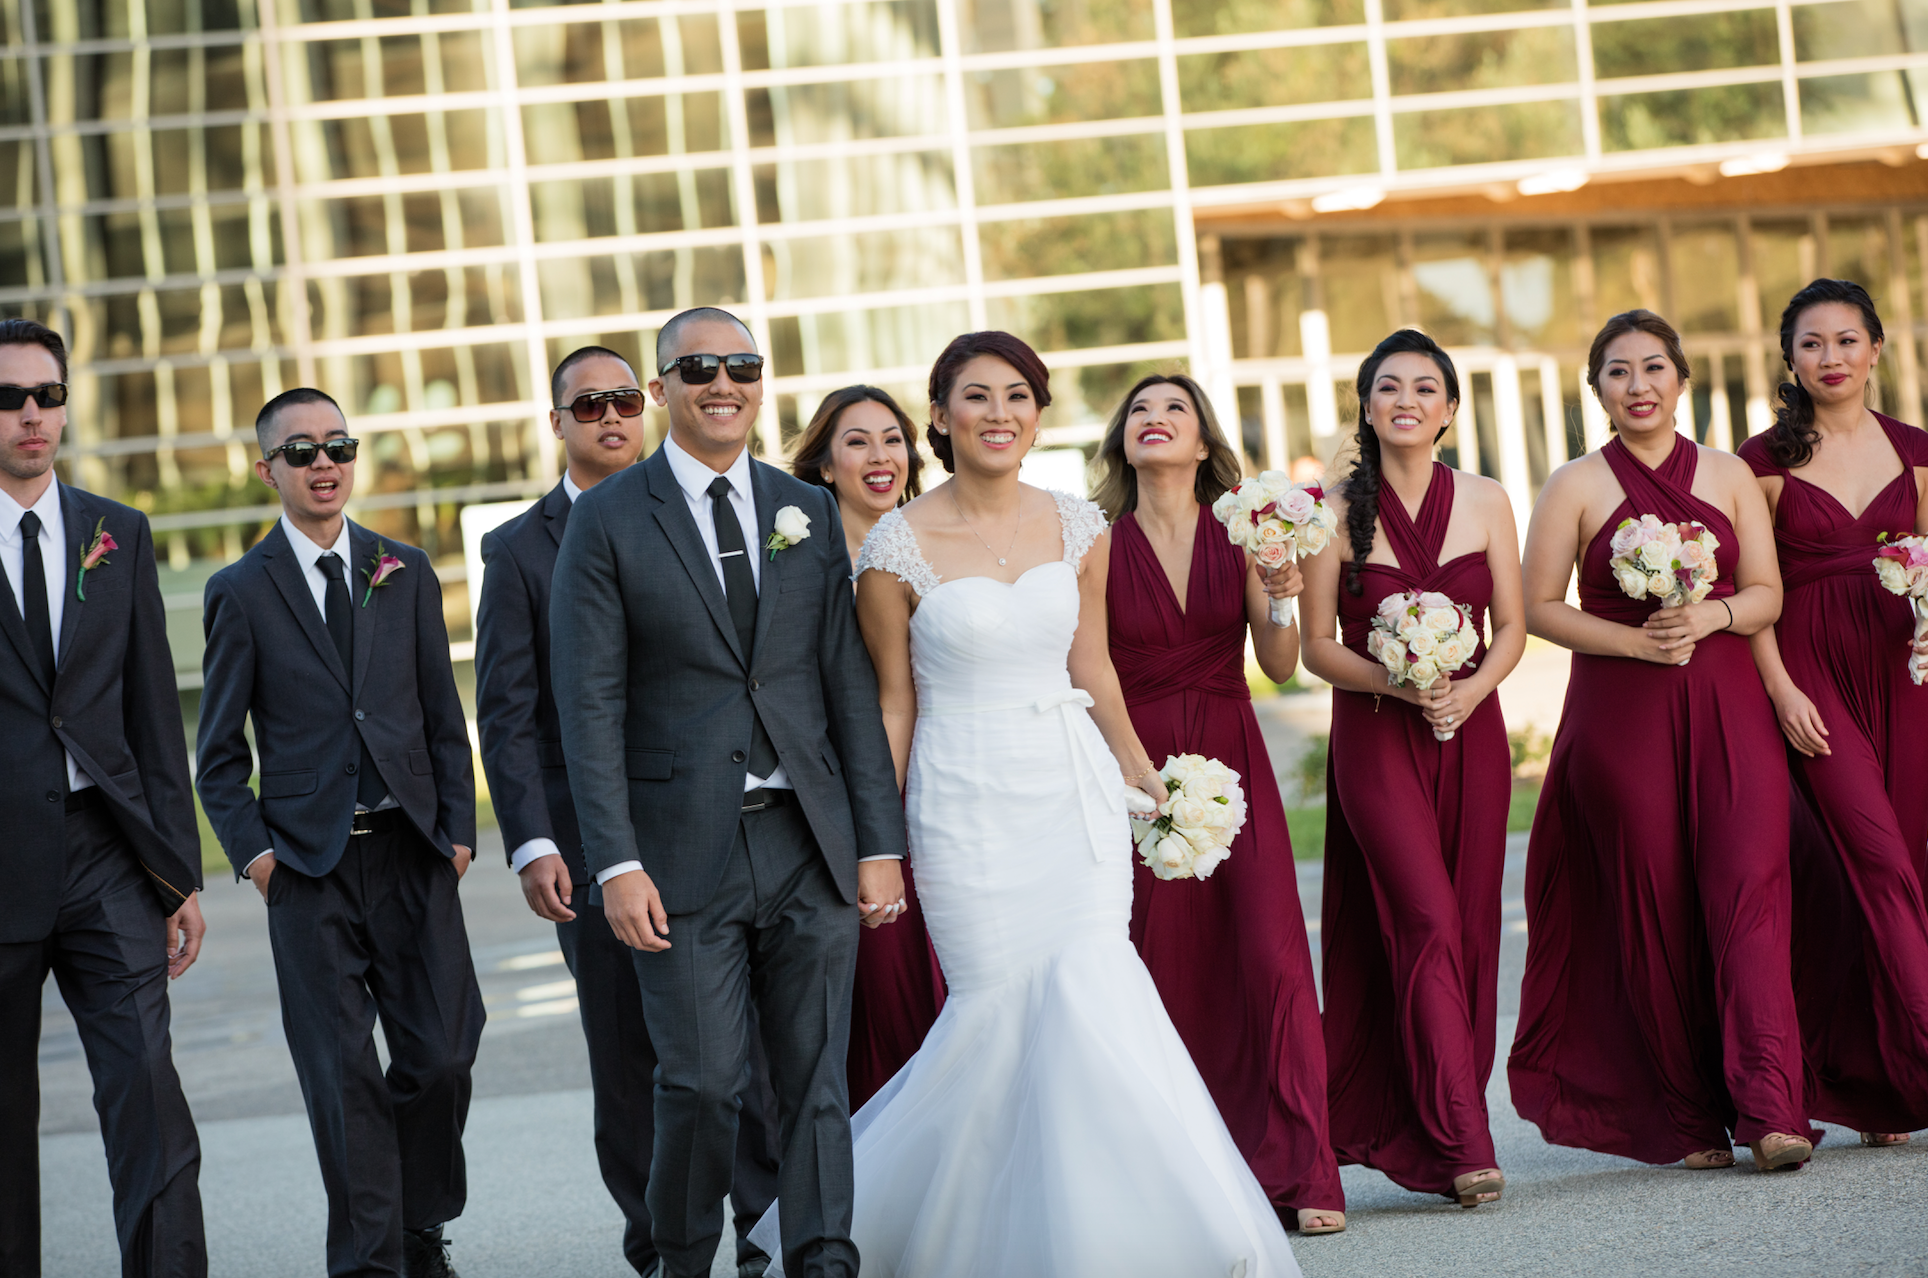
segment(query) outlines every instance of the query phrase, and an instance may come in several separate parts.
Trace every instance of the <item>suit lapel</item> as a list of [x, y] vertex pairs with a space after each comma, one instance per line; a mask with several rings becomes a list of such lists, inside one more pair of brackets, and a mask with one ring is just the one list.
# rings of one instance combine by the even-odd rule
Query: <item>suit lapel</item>
[[353, 697], [358, 698], [370, 665], [379, 619], [380, 597], [388, 586], [370, 590], [368, 574], [375, 569], [379, 555], [377, 535], [349, 521], [351, 564], [348, 572], [353, 636], [352, 653], [353, 669], [349, 686]]
[[685, 495], [678, 483], [661, 448], [643, 463], [651, 495], [656, 502], [655, 517], [697, 589], [728, 647], [747, 668], [748, 663], [741, 648], [720, 579], [693, 518]]
[[348, 687], [348, 678], [304, 576], [304, 571], [278, 520], [253, 551], [263, 556], [267, 573], [276, 586], [298, 626], [306, 636], [323, 664], [344, 688]]
[[87, 495], [60, 483], [59, 489], [68, 558], [66, 575], [67, 581], [62, 583], [63, 595], [61, 631], [56, 640], [57, 668], [63, 667], [74, 635], [78, 627], [85, 602], [78, 593], [79, 569], [93, 537], [94, 521], [100, 517], [84, 499]]
[[542, 507], [545, 526], [555, 546], [559, 549], [561, 544], [572, 503], [567, 491], [560, 482], [544, 499]]
[[19, 605], [10, 587], [5, 593], [5, 599], [0, 604], [0, 627], [19, 654], [23, 666], [43, 692], [51, 696], [52, 690], [45, 682], [39, 660], [35, 656]]
[[751, 459], [751, 484], [756, 504], [758, 529], [749, 549], [751, 554], [761, 556], [758, 580], [758, 604], [753, 653], [762, 651], [779, 601], [784, 563], [788, 556], [788, 551], [779, 551], [773, 556], [763, 548], [773, 534], [778, 501], [773, 469], [765, 464]]

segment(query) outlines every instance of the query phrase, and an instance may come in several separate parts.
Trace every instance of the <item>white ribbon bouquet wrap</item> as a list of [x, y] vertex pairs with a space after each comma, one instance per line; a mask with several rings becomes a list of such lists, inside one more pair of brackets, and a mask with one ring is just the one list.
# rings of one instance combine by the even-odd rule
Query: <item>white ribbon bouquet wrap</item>
[[1159, 809], [1131, 813], [1132, 835], [1145, 864], [1161, 880], [1208, 877], [1224, 859], [1246, 820], [1247, 808], [1238, 773], [1217, 760], [1194, 754], [1169, 756], [1160, 773], [1169, 793], [1166, 801]]
[[[1337, 526], [1336, 517], [1318, 484], [1293, 484], [1284, 471], [1269, 470], [1247, 479], [1222, 495], [1212, 506], [1213, 515], [1224, 525], [1233, 544], [1252, 553], [1260, 566], [1270, 572], [1281, 567], [1296, 554], [1315, 555], [1324, 550]], [[1273, 625], [1283, 628], [1292, 624], [1288, 601], [1270, 599], [1269, 614]]]
[[[1390, 683], [1426, 689], [1462, 668], [1477, 668], [1472, 658], [1481, 637], [1472, 616], [1470, 608], [1439, 592], [1407, 592], [1388, 595], [1381, 601], [1367, 637], [1367, 654], [1386, 669]], [[1434, 730], [1433, 734], [1440, 743], [1452, 740], [1457, 732]]]
[[[1873, 564], [1883, 588], [1909, 601], [1914, 613], [1913, 637], [1918, 642], [1928, 635], [1928, 536], [1910, 536], [1890, 540], [1884, 532]], [[1928, 676], [1928, 664], [1919, 652], [1910, 651], [1908, 669], [1912, 682], [1920, 686]]]

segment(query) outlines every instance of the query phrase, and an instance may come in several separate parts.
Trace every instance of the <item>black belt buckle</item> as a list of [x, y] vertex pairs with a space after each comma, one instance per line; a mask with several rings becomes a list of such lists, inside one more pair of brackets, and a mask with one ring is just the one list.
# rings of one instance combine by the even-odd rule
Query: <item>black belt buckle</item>
[[782, 806], [785, 799], [782, 791], [760, 788], [744, 793], [740, 812], [745, 814]]
[[[367, 836], [375, 832], [371, 829], [351, 828], [350, 837]], [[358, 812], [358, 816], [363, 815]]]

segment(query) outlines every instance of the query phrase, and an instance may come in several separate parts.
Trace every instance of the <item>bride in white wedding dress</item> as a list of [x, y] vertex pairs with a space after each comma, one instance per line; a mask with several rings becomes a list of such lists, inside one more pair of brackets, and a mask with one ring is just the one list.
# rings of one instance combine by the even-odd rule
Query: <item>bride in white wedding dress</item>
[[[919, 1053], [854, 1118], [855, 1201], [852, 1233], [866, 1278], [1279, 1278], [1298, 1274], [1283, 1228], [1228, 1133], [1128, 937], [1133, 853], [1125, 812], [1127, 777], [1160, 798], [1163, 791], [1131, 727], [1106, 649], [1104, 587], [1109, 547], [1101, 512], [1090, 502], [1021, 485], [1016, 474], [1048, 397], [1047, 373], [1029, 348], [1007, 334], [973, 334], [956, 340], [932, 372], [934, 447], [959, 478], [880, 520], [858, 559], [858, 606], [904, 791], [919, 898], [950, 992]], [[776, 1255], [776, 1208], [750, 1237]]]

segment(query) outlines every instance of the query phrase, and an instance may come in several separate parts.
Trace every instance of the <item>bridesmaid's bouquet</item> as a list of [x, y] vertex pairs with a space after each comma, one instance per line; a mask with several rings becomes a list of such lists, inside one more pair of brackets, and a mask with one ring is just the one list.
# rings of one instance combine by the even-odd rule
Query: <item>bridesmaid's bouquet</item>
[[[1892, 593], [1909, 600], [1915, 616], [1914, 637], [1918, 641], [1928, 636], [1928, 536], [1909, 536], [1891, 540], [1883, 532], [1874, 565], [1882, 587]], [[1920, 653], [1911, 651], [1908, 668], [1913, 683], [1920, 686], [1928, 676], [1928, 665]]]
[[1151, 819], [1134, 814], [1131, 819], [1134, 840], [1146, 866], [1160, 879], [1207, 878], [1224, 858], [1246, 820], [1247, 808], [1238, 773], [1218, 761], [1194, 754], [1170, 756], [1159, 773], [1168, 788], [1168, 799]]
[[1704, 601], [1712, 590], [1717, 573], [1715, 553], [1720, 544], [1716, 536], [1703, 525], [1695, 522], [1667, 523], [1649, 514], [1623, 520], [1612, 537], [1610, 566], [1622, 591], [1634, 600], [1654, 599], [1661, 607], [1673, 608]]
[[[1481, 637], [1468, 605], [1458, 604], [1440, 592], [1408, 592], [1388, 595], [1381, 601], [1367, 636], [1367, 653], [1387, 670], [1390, 683], [1425, 689], [1462, 668], [1475, 668], [1472, 658]], [[1456, 732], [1433, 730], [1436, 741], [1451, 741]]]
[[[1318, 484], [1293, 484], [1284, 471], [1269, 470], [1247, 479], [1222, 495], [1212, 506], [1213, 515], [1225, 526], [1232, 543], [1252, 553], [1260, 566], [1270, 571], [1283, 566], [1296, 552], [1314, 556], [1326, 547], [1338, 523]], [[1269, 612], [1274, 625], [1283, 628], [1291, 623], [1286, 601], [1272, 599]]]

